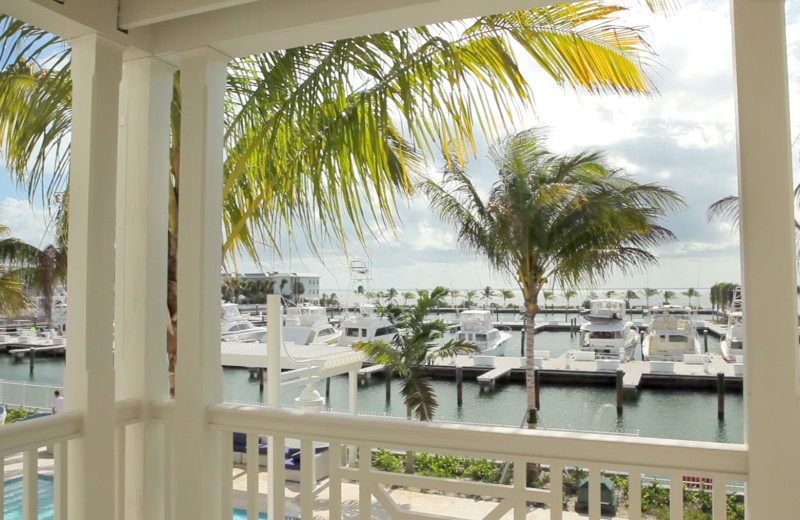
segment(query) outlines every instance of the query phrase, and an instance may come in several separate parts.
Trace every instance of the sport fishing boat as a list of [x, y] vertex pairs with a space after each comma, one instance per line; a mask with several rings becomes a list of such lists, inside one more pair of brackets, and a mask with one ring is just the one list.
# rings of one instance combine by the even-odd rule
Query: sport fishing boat
[[701, 343], [693, 322], [693, 316], [691, 308], [674, 305], [653, 306], [650, 310], [651, 320], [648, 332], [643, 341], [642, 351], [644, 360], [682, 361], [684, 354], [701, 354]]
[[342, 330], [337, 330], [330, 324], [324, 307], [307, 305], [287, 308], [284, 320], [283, 337], [284, 341], [290, 342], [301, 345], [316, 344], [335, 344], [342, 334]]
[[626, 301], [615, 299], [596, 299], [591, 301], [589, 311], [584, 311], [583, 316], [588, 322], [581, 325], [580, 330], [580, 350], [594, 352], [597, 358], [611, 358], [629, 361], [633, 358], [635, 347], [639, 340], [639, 333], [637, 328], [626, 316]]
[[266, 341], [266, 327], [257, 327], [247, 318], [241, 314], [237, 304], [233, 303], [221, 303], [221, 336], [223, 341], [254, 342], [262, 342]]
[[504, 355], [506, 345], [511, 336], [510, 333], [496, 329], [493, 325], [491, 317], [491, 312], [487, 310], [469, 310], [459, 313], [459, 320], [461, 327], [456, 338], [471, 342], [476, 346], [478, 350], [475, 354], [490, 356], [500, 356]]
[[727, 332], [720, 340], [720, 347], [722, 355], [729, 362], [735, 361], [737, 355], [744, 355], [744, 331], [741, 288], [737, 286], [734, 293], [731, 310], [728, 314]]
[[350, 346], [357, 342], [378, 339], [383, 339], [388, 342], [392, 342], [397, 334], [397, 330], [388, 318], [380, 315], [374, 305], [368, 304], [361, 304], [356, 310], [356, 314], [342, 319], [340, 325], [341, 333], [336, 344], [339, 346]]

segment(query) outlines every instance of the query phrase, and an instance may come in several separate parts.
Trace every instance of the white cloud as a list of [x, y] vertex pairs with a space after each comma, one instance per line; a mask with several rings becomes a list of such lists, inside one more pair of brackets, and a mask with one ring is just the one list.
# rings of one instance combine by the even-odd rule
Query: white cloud
[[53, 240], [53, 232], [48, 226], [51, 220], [50, 215], [43, 208], [31, 205], [28, 201], [6, 196], [0, 203], [0, 224], [7, 226], [10, 230], [12, 236], [34, 245], [38, 246], [50, 244]]

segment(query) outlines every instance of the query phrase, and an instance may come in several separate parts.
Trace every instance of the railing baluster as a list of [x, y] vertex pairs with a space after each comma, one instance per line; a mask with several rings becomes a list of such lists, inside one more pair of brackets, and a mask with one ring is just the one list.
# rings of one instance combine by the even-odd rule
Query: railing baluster
[[[246, 436], [246, 442], [247, 446], [246, 450], [247, 462], [246, 460], [247, 490], [247, 514], [248, 520], [258, 520], [259, 513], [258, 510], [259, 462], [259, 456], [258, 435], [249, 433]], [[273, 447], [271, 444], [267, 449], [272, 453]], [[270, 473], [270, 480], [273, 478]]]
[[226, 518], [232, 515], [233, 507], [233, 493], [232, 474], [233, 462], [232, 435], [232, 431], [222, 431], [220, 437], [221, 448], [220, 453], [221, 460], [220, 464], [221, 470], [221, 481], [223, 486], [221, 498], [221, 511], [220, 518]]
[[54, 445], [54, 479], [53, 483], [54, 489], [54, 520], [67, 520], [67, 502], [68, 496], [67, 491], [68, 481], [67, 477], [68, 473], [68, 444], [65, 440]]
[[371, 494], [372, 479], [370, 475], [371, 465], [371, 446], [360, 445], [358, 454], [359, 474], [359, 516], [360, 520], [371, 520], [371, 502], [372, 492]]
[[550, 520], [562, 520], [563, 516], [563, 465], [552, 463], [550, 465], [550, 487], [551, 499], [549, 504], [550, 510]]
[[343, 456], [341, 443], [336, 442], [330, 443], [329, 454], [329, 520], [341, 520], [342, 516], [342, 478], [340, 470]]
[[38, 453], [36, 448], [24, 450], [23, 457], [23, 502], [22, 506], [23, 512], [23, 520], [38, 520]]
[[285, 441], [284, 437], [274, 436], [269, 436], [268, 439], [268, 508], [267, 517], [271, 519], [281, 519], [285, 518], [285, 460], [284, 453]]
[[601, 473], [599, 468], [595, 466], [589, 468], [589, 493], [588, 497], [589, 501], [589, 520], [600, 520], [601, 514]]
[[[5, 505], [4, 501], [5, 493], [5, 477], [0, 480], [0, 520], [4, 520], [4, 515]], [[0, 471], [1, 469], [4, 476], [5, 474], [5, 456], [0, 456]], [[57, 516], [55, 520], [60, 520]]]
[[126, 439], [126, 425], [121, 425], [116, 427], [116, 516], [117, 520], [125, 520], [125, 481]]
[[527, 464], [525, 460], [516, 458], [513, 462], [513, 476], [516, 499], [512, 501], [514, 510], [514, 520], [525, 520], [527, 511], [527, 504], [525, 490], [527, 486]]
[[725, 520], [727, 517], [727, 480], [723, 477], [719, 475], [715, 475], [712, 482], [713, 488], [712, 492], [713, 494], [713, 520]]
[[174, 478], [173, 472], [174, 464], [173, 458], [174, 450], [174, 444], [173, 427], [171, 421], [167, 421], [164, 425], [164, 435], [165, 439], [164, 446], [164, 473], [165, 477], [164, 482], [164, 518], [167, 520], [174, 520], [174, 506], [173, 502]]
[[301, 516], [302, 520], [313, 520], [314, 508], [314, 492], [315, 482], [314, 478], [315, 472], [315, 452], [312, 440], [303, 439], [301, 442], [301, 457], [300, 461], [301, 481]]
[[683, 476], [680, 474], [670, 474], [670, 520], [683, 520]]
[[629, 471], [628, 486], [628, 495], [629, 499], [628, 512], [629, 520], [641, 520], [642, 502], [642, 475], [640, 471], [636, 470]]

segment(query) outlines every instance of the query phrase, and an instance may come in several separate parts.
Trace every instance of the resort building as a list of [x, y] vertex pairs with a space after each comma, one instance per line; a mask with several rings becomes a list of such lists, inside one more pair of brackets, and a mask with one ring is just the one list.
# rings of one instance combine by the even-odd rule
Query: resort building
[[[658, 473], [671, 480], [670, 519], [683, 518], [681, 481], [687, 475], [712, 479], [714, 520], [725, 519], [725, 482], [744, 482], [748, 520], [798, 518], [797, 472], [800, 465], [800, 378], [798, 374], [796, 269], [784, 6], [780, 0], [732, 0], [737, 115], [743, 285], [747, 343], [763, 345], [769, 352], [745, 357], [745, 444], [730, 445], [449, 424], [223, 405], [219, 313], [222, 228], [223, 104], [229, 59], [269, 50], [546, 4], [541, 0], [292, 0], [0, 0], [0, 10], [65, 38], [72, 47], [73, 104], [71, 146], [69, 274], [69, 354], [65, 371], [65, 413], [0, 428], [0, 449], [6, 454], [24, 452], [25, 519], [35, 519], [37, 447], [55, 446], [55, 518], [75, 520], [230, 519], [232, 508], [233, 431], [245, 433], [247, 458], [258, 461], [259, 435], [268, 436], [269, 519], [284, 519], [284, 463], [280, 455], [288, 439], [299, 439], [304, 461], [313, 459], [317, 441], [328, 445], [330, 471], [328, 519], [342, 518], [342, 481], [356, 484], [359, 519], [371, 518], [376, 503], [399, 519], [423, 518], [422, 513], [394, 506], [387, 487], [406, 486], [497, 498], [484, 519], [526, 518], [528, 502], [547, 504], [552, 519], [562, 519], [561, 467], [577, 466], [589, 469], [588, 516], [601, 518], [601, 472], [611, 470], [630, 473], [630, 519], [641, 518], [642, 473]], [[165, 338], [167, 251], [169, 116], [175, 70], [180, 70], [182, 97], [180, 219], [178, 261], [179, 340], [175, 399], [169, 399]], [[514, 485], [491, 485], [379, 472], [370, 467], [372, 448], [451, 453], [514, 462]], [[315, 518], [313, 467], [307, 463], [299, 469], [302, 519]], [[526, 488], [525, 469], [528, 462], [550, 466], [550, 489]], [[248, 471], [248, 515], [255, 520], [258, 472], [250, 465]], [[425, 518], [449, 518], [447, 510], [427, 511]]]
[[280, 294], [287, 301], [293, 303], [297, 303], [303, 300], [318, 301], [320, 297], [320, 288], [319, 290], [320, 275], [309, 273], [271, 273], [267, 276], [274, 282], [273, 289], [273, 294]]

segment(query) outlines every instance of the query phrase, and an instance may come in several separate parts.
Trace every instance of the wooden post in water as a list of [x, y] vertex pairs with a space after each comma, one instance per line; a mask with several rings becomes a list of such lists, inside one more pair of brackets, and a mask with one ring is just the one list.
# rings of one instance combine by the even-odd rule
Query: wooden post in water
[[30, 360], [29, 371], [30, 375], [34, 375], [35, 357], [35, 352], [36, 352], [35, 348], [31, 347], [29, 351], [29, 362]]
[[620, 416], [623, 414], [623, 385], [624, 371], [621, 369], [617, 369], [616, 374], [616, 405], [617, 415]]
[[534, 370], [534, 393], [535, 409], [538, 410], [540, 409], [540, 380], [539, 369], [535, 367]]
[[708, 353], [708, 330], [707, 328], [704, 332], [704, 352], [707, 353]]
[[386, 404], [390, 403], [391, 397], [391, 391], [392, 373], [390, 368], [387, 365], [384, 369], [385, 377], [385, 394]]
[[327, 377], [329, 378], [326, 378], [325, 392], [326, 400], [327, 403], [330, 407], [330, 393], [331, 381], [331, 377]]
[[718, 420], [724, 420], [724, 413], [725, 391], [725, 376], [724, 372], [717, 372], [717, 383], [718, 405]]
[[264, 368], [259, 367], [258, 372], [259, 386], [259, 390], [262, 394], [263, 393], [264, 389]]
[[457, 396], [457, 406], [460, 408], [463, 404], [463, 367], [460, 365], [456, 365], [456, 374]]

